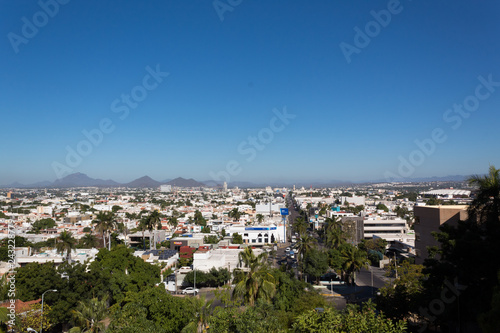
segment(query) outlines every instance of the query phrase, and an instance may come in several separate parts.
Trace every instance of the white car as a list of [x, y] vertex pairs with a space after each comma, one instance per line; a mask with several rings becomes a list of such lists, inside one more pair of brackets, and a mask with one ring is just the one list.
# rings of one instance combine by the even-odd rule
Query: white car
[[197, 295], [199, 293], [199, 289], [191, 287], [188, 287], [183, 290], [182, 289], [182, 294], [184, 295], [188, 294]]

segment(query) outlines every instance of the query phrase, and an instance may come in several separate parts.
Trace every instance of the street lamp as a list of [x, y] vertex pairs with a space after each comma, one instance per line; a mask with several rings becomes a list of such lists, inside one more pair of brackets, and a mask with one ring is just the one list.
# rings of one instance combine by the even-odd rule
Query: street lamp
[[48, 292], [56, 292], [59, 290], [53, 289], [49, 290], [48, 290], [42, 293], [42, 299], [41, 316], [41, 321], [40, 326], [41, 324], [40, 333], [44, 332], [43, 331], [43, 316], [44, 300], [44, 294]]

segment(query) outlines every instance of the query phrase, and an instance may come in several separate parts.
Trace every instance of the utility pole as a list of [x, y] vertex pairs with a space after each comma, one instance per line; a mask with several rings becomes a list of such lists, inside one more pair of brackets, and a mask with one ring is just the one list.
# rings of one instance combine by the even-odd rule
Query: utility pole
[[395, 269], [395, 279], [397, 279], [397, 265], [396, 252], [394, 252]]

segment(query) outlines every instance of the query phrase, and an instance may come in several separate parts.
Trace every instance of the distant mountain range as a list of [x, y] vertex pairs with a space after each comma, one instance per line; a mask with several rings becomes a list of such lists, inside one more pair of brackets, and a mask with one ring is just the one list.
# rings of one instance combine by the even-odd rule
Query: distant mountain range
[[111, 180], [94, 179], [82, 173], [74, 173], [60, 179], [55, 180], [54, 182], [46, 181], [29, 184], [22, 184], [17, 182], [7, 185], [0, 185], [0, 188], [39, 188], [43, 187], [52, 188], [86, 187], [118, 187], [141, 188], [154, 188], [164, 184], [179, 187], [206, 187], [207, 185], [192, 179], [185, 179], [180, 177], [172, 180], [166, 180], [162, 182], [155, 180], [148, 176], [144, 176], [127, 183], [121, 183]]
[[[221, 187], [224, 183], [211, 180], [200, 182], [191, 178], [187, 179], [180, 177], [171, 180], [157, 181], [148, 176], [144, 176], [127, 183], [121, 183], [111, 180], [94, 179], [82, 173], [74, 173], [53, 182], [48, 181], [44, 181], [31, 184], [22, 184], [18, 182], [6, 185], [0, 185], [0, 188], [58, 188], [81, 187], [117, 187], [140, 188], [155, 188], [161, 185], [169, 185], [177, 187]], [[339, 180], [306, 182], [302, 181], [296, 182], [279, 182], [257, 183], [238, 181], [229, 183], [227, 188], [240, 187], [263, 187], [267, 186], [278, 187], [289, 187], [294, 185], [297, 187], [324, 187], [345, 186], [364, 183], [382, 183], [388, 181], [384, 179], [379, 180], [358, 182], [344, 181]], [[456, 175], [454, 176], [415, 178], [407, 178], [395, 179], [392, 181], [401, 182], [424, 182], [447, 181], [465, 181], [469, 176]]]

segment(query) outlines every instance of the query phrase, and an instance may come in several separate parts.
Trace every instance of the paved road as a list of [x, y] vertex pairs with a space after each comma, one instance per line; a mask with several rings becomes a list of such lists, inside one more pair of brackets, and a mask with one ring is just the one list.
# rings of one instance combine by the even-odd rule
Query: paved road
[[376, 267], [370, 266], [370, 269], [363, 268], [360, 272], [356, 274], [356, 282], [358, 286], [372, 286], [372, 272], [373, 274], [373, 287], [377, 289], [383, 287], [389, 279], [384, 276], [386, 270]]

